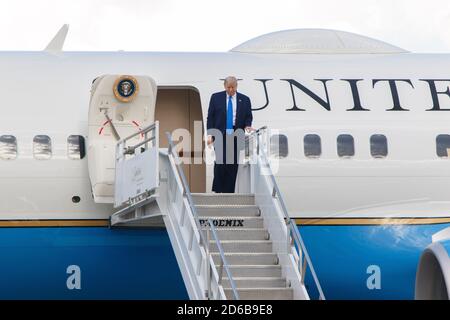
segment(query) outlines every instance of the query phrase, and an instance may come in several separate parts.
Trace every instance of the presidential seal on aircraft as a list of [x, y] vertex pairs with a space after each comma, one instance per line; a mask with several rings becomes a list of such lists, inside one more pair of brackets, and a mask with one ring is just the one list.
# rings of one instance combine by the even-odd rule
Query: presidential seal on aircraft
[[132, 101], [136, 97], [139, 90], [139, 85], [137, 79], [131, 76], [125, 75], [120, 77], [115, 81], [113, 89], [116, 99], [122, 102], [128, 103]]

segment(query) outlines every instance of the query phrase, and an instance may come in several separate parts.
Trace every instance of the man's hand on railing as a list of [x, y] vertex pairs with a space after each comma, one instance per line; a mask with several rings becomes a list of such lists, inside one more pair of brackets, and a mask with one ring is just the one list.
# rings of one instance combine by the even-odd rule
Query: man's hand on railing
[[208, 135], [207, 138], [207, 146], [210, 147], [212, 146], [213, 142], [213, 137], [212, 135]]
[[254, 127], [248, 126], [246, 128], [245, 126], [245, 130], [248, 134], [249, 133], [256, 131], [256, 129], [252, 128]]

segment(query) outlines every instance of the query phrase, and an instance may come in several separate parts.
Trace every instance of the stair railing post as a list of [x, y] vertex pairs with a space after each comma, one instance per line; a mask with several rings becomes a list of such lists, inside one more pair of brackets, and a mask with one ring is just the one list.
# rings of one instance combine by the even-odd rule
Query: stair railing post
[[223, 270], [224, 263], [222, 259], [221, 260], [220, 268], [219, 271], [220, 269], [219, 276], [219, 285], [221, 285], [222, 284]]
[[[302, 264], [302, 268], [301, 271], [302, 269], [301, 280], [302, 284], [304, 284], [305, 277], [307, 266], [307, 261], [305, 256]], [[301, 262], [301, 259], [300, 260]]]
[[291, 250], [293, 237], [292, 232], [292, 230], [289, 222], [289, 218], [288, 217], [285, 221], [287, 229], [287, 236], [286, 241], [287, 239], [287, 252], [288, 254]]
[[229, 266], [225, 257], [225, 254], [217, 233], [217, 232], [213, 224], [213, 223], [212, 219], [208, 219], [209, 224], [211, 225], [210, 229], [215, 241], [221, 261], [220, 273], [218, 283], [218, 287], [221, 286], [223, 270], [224, 268], [230, 282], [231, 288], [233, 293], [233, 297], [236, 301], [240, 299], [239, 295], [237, 291], [236, 285], [234, 281], [231, 273], [228, 266]]
[[210, 256], [209, 244], [210, 242], [210, 230], [208, 227], [206, 230], [207, 235], [206, 239], [207, 243], [205, 244], [206, 252], [206, 269], [207, 275], [206, 273], [207, 287], [207, 297], [209, 301], [211, 298], [211, 275]]

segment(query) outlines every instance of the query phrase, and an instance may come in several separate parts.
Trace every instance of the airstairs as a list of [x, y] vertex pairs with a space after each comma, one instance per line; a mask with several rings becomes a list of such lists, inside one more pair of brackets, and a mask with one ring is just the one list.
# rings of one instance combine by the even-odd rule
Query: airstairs
[[111, 227], [150, 227], [160, 224], [165, 225], [190, 299], [218, 299], [223, 300], [254, 299], [311, 299], [305, 285], [305, 275], [309, 271], [313, 278], [320, 300], [325, 298], [305, 246], [294, 222], [289, 216], [266, 155], [267, 145], [267, 129], [263, 128], [249, 135], [246, 140], [245, 162], [239, 169], [239, 194], [191, 193], [173, 142], [168, 134], [169, 148], [159, 148], [158, 121], [137, 133], [144, 137], [136, 144], [135, 134], [119, 141], [116, 146], [114, 205], [117, 211], [112, 215], [110, 221]]

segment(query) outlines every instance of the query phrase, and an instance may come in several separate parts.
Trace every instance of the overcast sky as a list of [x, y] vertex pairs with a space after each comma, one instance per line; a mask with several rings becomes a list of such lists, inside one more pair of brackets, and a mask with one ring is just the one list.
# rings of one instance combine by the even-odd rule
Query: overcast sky
[[450, 52], [450, 0], [227, 0], [223, 1], [209, 0], [0, 0], [0, 50], [42, 50], [64, 23], [70, 24], [70, 30], [66, 40], [65, 51], [114, 51], [118, 50], [135, 51], [226, 51], [245, 41], [265, 33], [287, 29], [306, 28], [322, 28], [343, 30], [373, 37], [414, 52]]

